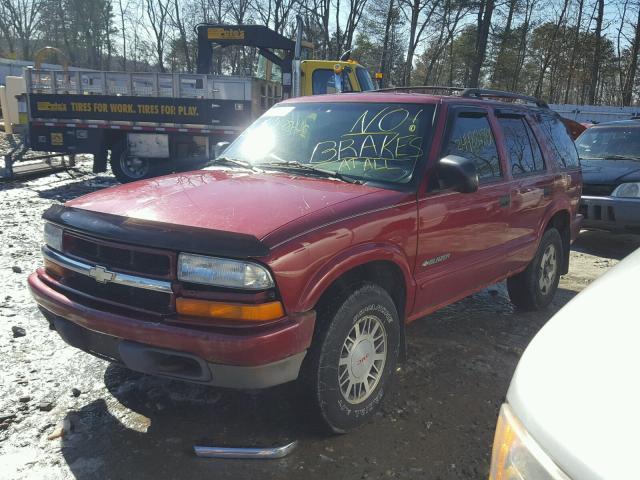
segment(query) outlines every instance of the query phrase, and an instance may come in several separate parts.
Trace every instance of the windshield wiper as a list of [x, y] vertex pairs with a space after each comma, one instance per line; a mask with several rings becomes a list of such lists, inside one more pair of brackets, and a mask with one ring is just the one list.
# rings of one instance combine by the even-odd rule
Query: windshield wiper
[[260, 162], [260, 166], [267, 166], [278, 169], [303, 171], [320, 175], [327, 178], [335, 178], [353, 184], [364, 184], [362, 180], [334, 171], [321, 169], [301, 162], [285, 160], [282, 159], [269, 162]]
[[260, 171], [254, 165], [249, 162], [224, 156], [218, 156], [211, 164], [215, 165], [218, 164], [224, 164], [237, 166], [256, 171]]
[[620, 160], [640, 160], [640, 156], [626, 155], [608, 155], [603, 157], [603, 159]]

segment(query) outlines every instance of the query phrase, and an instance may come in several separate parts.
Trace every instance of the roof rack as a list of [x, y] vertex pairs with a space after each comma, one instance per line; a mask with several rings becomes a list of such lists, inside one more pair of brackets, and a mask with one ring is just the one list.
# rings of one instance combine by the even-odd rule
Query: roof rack
[[461, 94], [462, 97], [471, 98], [481, 98], [488, 97], [502, 99], [520, 100], [534, 104], [539, 107], [549, 109], [548, 104], [544, 101], [538, 98], [521, 94], [491, 89], [467, 88]]
[[451, 95], [456, 94], [461, 97], [481, 99], [487, 97], [499, 99], [521, 100], [535, 105], [542, 108], [549, 108], [547, 102], [535, 97], [516, 93], [490, 89], [471, 88], [467, 88], [444, 86], [406, 86], [404, 87], [390, 87], [372, 91], [375, 92], [421, 93], [435, 95]]
[[446, 94], [450, 95], [450, 94], [463, 92], [465, 88], [458, 87], [442, 86], [405, 86], [403, 87], [392, 87], [375, 90], [372, 92], [390, 92], [413, 93], [437, 94], [441, 94], [441, 92], [447, 92]]

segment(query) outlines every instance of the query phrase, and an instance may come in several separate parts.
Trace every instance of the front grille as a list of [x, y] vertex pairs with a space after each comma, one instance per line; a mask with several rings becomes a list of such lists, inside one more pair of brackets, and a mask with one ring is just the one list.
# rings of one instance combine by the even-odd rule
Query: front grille
[[[145, 278], [169, 281], [175, 279], [175, 254], [171, 252], [115, 243], [74, 232], [65, 231], [63, 235], [63, 255], [90, 266], [100, 266], [112, 271]], [[119, 284], [113, 282], [101, 283], [88, 275], [64, 268], [63, 274], [56, 276], [61, 288], [70, 294], [93, 301], [97, 301], [120, 308], [125, 308], [157, 315], [168, 315], [175, 312], [173, 293]]]
[[591, 196], [610, 196], [616, 186], [611, 185], [591, 184], [584, 184], [582, 190], [582, 195]]
[[168, 252], [160, 252], [138, 247], [125, 246], [65, 231], [63, 241], [63, 248], [64, 252], [87, 263], [100, 265], [113, 270], [145, 276], [160, 278], [170, 278], [172, 274], [172, 254]]
[[100, 283], [84, 275], [66, 270], [64, 276], [59, 280], [62, 287], [76, 293], [87, 296], [94, 300], [99, 300], [113, 305], [119, 307], [125, 307], [144, 312], [165, 315], [173, 313], [172, 295], [170, 293], [160, 292], [111, 283]]

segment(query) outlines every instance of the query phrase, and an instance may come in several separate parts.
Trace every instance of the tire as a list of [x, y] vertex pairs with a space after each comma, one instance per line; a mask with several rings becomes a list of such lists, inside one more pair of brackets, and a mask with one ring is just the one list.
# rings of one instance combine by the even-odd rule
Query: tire
[[400, 322], [395, 304], [387, 292], [373, 283], [366, 282], [358, 284], [347, 292], [329, 308], [320, 309], [316, 334], [303, 368], [302, 383], [323, 429], [335, 433], [344, 433], [365, 423], [372, 417], [379, 407], [389, 380], [395, 371], [400, 349]]
[[126, 142], [121, 142], [114, 146], [111, 152], [110, 161], [112, 173], [120, 183], [127, 183], [154, 176], [151, 162], [148, 158], [140, 157], [130, 157], [126, 146]]
[[535, 311], [542, 309], [550, 304], [557, 290], [565, 253], [563, 247], [561, 236], [557, 229], [551, 228], [544, 233], [535, 256], [524, 271], [508, 279], [507, 286], [511, 302], [522, 310]]

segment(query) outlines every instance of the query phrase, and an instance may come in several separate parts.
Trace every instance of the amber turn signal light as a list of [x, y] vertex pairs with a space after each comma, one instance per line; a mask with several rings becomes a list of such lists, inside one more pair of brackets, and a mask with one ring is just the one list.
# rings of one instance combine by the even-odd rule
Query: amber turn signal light
[[277, 301], [259, 304], [238, 304], [187, 298], [176, 298], [176, 305], [177, 313], [182, 315], [232, 320], [251, 321], [259, 322], [266, 321], [275, 320], [284, 316], [284, 310], [281, 302]]
[[65, 272], [63, 267], [46, 259], [45, 258], [44, 263], [46, 273], [55, 278], [58, 279], [63, 276]]

